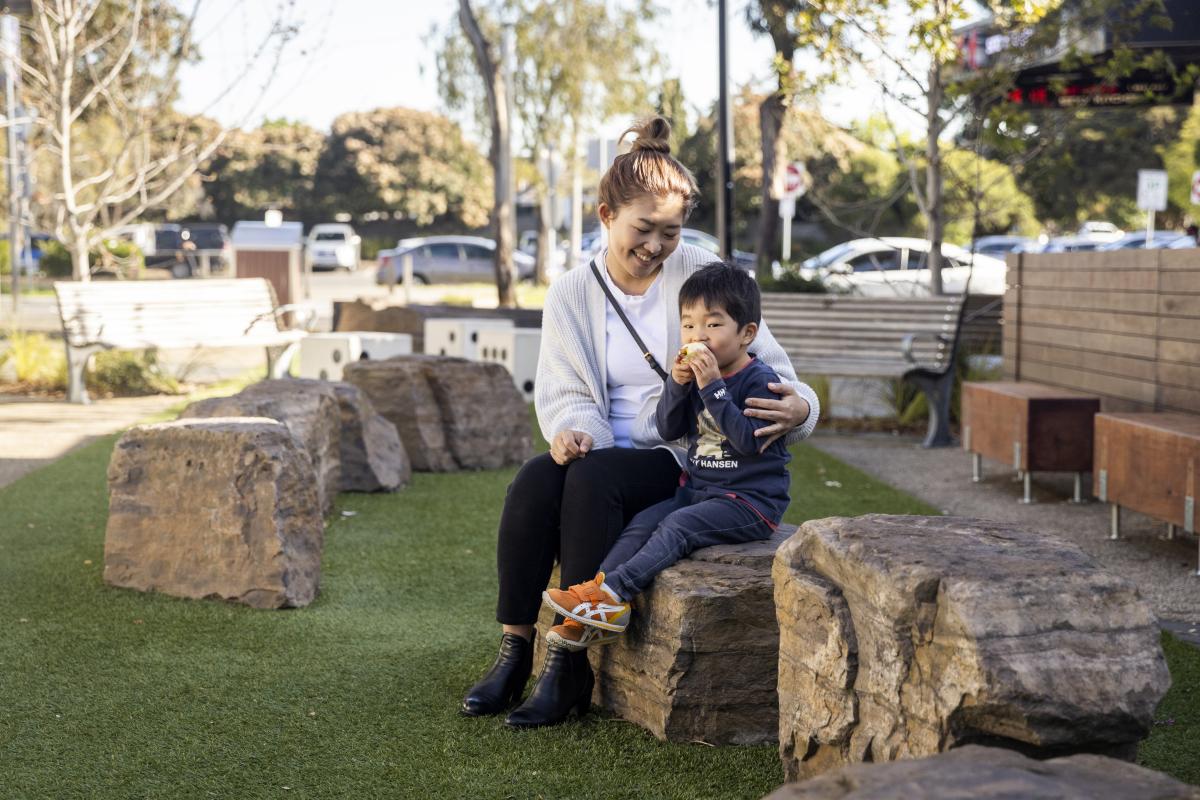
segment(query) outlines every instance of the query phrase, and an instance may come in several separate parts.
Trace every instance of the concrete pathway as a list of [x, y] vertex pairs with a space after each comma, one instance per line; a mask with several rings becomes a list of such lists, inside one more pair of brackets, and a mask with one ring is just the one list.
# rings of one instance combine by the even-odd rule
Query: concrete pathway
[[[1080, 505], [1072, 503], [1073, 479], [1071, 474], [1034, 473], [1032, 477], [1034, 504], [1021, 504], [1022, 487], [1011, 468], [984, 459], [984, 481], [972, 483], [970, 456], [958, 447], [928, 450], [919, 447], [919, 438], [879, 434], [843, 434], [821, 433], [809, 440], [815, 447], [949, 514], [984, 518], [1013, 523], [1073, 542], [1107, 568], [1132, 580], [1155, 610], [1165, 628], [1200, 646], [1200, 578], [1197, 574], [1197, 537], [1180, 532], [1173, 540], [1166, 539], [1166, 525], [1134, 512], [1122, 511], [1122, 539], [1109, 540], [1109, 505], [1094, 501]], [[1085, 497], [1090, 497], [1091, 474], [1084, 474]]]
[[6, 486], [26, 474], [97, 438], [126, 428], [182, 402], [185, 398], [174, 396], [157, 396], [98, 400], [89, 405], [70, 404], [62, 400], [48, 400], [0, 396], [0, 487]]

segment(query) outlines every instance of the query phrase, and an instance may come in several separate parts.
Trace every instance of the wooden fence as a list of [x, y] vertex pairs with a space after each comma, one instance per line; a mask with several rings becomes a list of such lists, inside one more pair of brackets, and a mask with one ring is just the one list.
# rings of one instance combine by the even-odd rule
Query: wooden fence
[[1003, 350], [1005, 379], [1030, 381], [1088, 392], [1100, 396], [1103, 411], [1173, 411], [1200, 412], [1200, 249], [1190, 250], [1135, 250], [1089, 253], [1011, 255], [1008, 262], [1009, 288], [1004, 300]]

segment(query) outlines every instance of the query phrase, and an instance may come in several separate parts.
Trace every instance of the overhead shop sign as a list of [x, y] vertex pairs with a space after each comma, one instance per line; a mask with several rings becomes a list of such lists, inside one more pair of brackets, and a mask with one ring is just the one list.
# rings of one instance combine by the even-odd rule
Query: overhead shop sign
[[1022, 75], [1008, 94], [1009, 101], [1029, 107], [1056, 108], [1111, 107], [1174, 104], [1192, 105], [1195, 95], [1195, 84], [1179, 85], [1173, 76], [1166, 74], [1138, 73], [1130, 77], [1112, 81], [1102, 79], [1090, 73], [1075, 72], [1071, 73], [1054, 73], [1036, 76]]

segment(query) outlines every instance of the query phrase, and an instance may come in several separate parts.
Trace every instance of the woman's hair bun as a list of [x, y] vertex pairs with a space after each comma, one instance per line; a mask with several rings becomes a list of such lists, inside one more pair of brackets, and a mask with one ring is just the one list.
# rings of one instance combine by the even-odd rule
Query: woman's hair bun
[[630, 143], [630, 152], [647, 151], [657, 152], [669, 155], [671, 151], [670, 144], [671, 125], [663, 116], [656, 116], [651, 118], [638, 121], [620, 136], [622, 142], [628, 134], [632, 133], [637, 137]]

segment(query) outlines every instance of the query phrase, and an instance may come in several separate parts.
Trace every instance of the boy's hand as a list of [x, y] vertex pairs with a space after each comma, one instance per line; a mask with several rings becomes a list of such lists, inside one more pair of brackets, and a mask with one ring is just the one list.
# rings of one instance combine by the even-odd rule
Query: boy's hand
[[682, 353], [676, 355], [676, 357], [671, 366], [670, 374], [675, 383], [681, 385], [686, 385], [692, 382], [694, 374], [689, 366], [682, 361]]
[[713, 351], [706, 349], [697, 351], [690, 356], [688, 365], [696, 377], [698, 388], [702, 389], [714, 381], [720, 378], [719, 368]]

